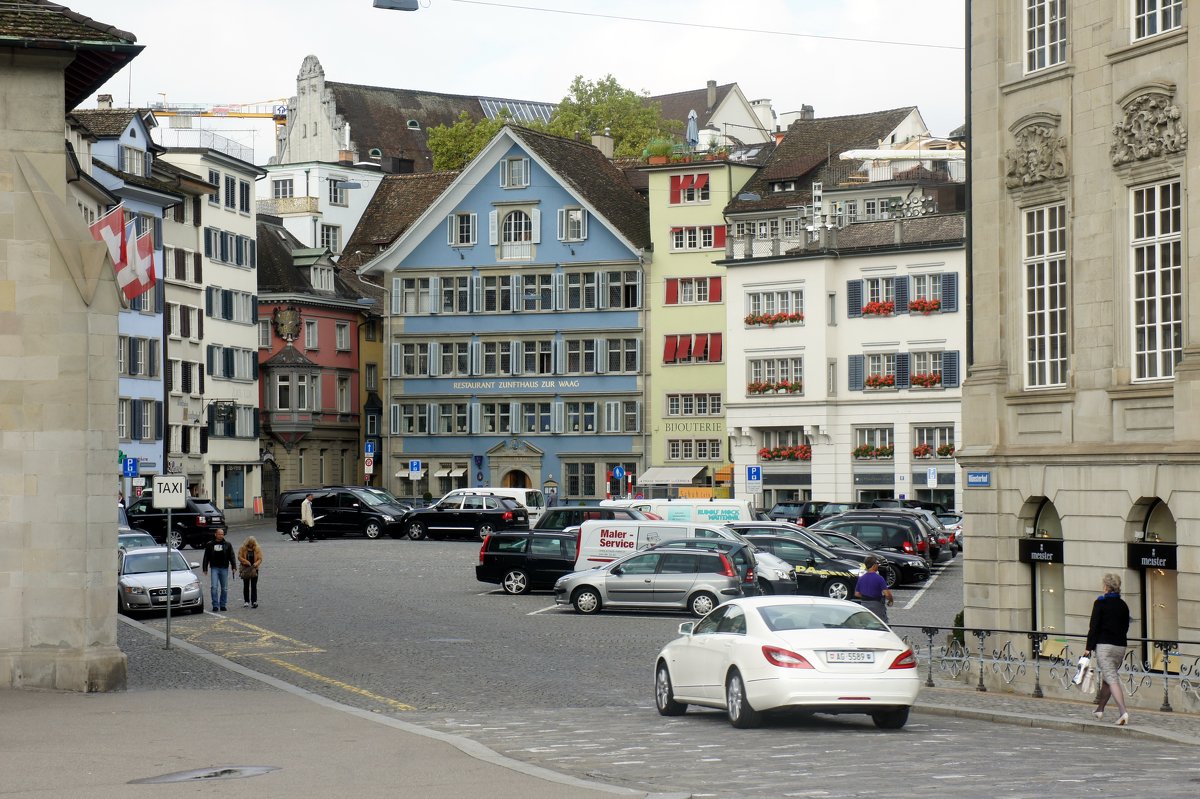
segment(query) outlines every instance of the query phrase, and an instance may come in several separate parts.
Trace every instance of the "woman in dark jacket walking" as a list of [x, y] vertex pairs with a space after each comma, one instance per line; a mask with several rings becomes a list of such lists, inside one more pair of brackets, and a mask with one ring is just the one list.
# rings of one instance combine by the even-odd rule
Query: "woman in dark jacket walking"
[[1102, 577], [1103, 593], [1094, 601], [1084, 655], [1091, 655], [1094, 651], [1093, 665], [1100, 673], [1101, 683], [1098, 694], [1098, 705], [1093, 714], [1097, 719], [1102, 719], [1105, 706], [1110, 696], [1116, 703], [1120, 714], [1115, 723], [1118, 727], [1127, 725], [1129, 718], [1119, 674], [1127, 646], [1127, 633], [1130, 622], [1130, 610], [1120, 595], [1121, 581], [1120, 575], [1109, 573]]

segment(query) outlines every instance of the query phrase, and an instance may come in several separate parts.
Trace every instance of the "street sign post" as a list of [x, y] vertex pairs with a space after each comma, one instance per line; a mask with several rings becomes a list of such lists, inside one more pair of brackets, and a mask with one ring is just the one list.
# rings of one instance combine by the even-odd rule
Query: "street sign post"
[[364, 470], [366, 475], [370, 475], [374, 473], [374, 457], [368, 454], [364, 459]]
[[172, 598], [171, 563], [174, 552], [171, 545], [172, 519], [172, 510], [186, 509], [187, 493], [187, 478], [181, 475], [153, 475], [153, 494], [151, 503], [154, 508], [167, 510], [165, 543], [167, 548], [166, 559], [166, 616], [165, 649], [171, 649], [171, 614]]
[[938, 470], [936, 466], [932, 467], [928, 467], [926, 474], [926, 486], [929, 488], [936, 488], [938, 481]]
[[762, 467], [756, 465], [746, 466], [747, 491], [749, 494], [756, 495], [762, 493]]
[[364, 447], [364, 454], [367, 456], [373, 456], [376, 451], [376, 446], [374, 440], [366, 440]]
[[122, 462], [122, 477], [139, 477], [139, 465], [137, 457], [125, 457]]

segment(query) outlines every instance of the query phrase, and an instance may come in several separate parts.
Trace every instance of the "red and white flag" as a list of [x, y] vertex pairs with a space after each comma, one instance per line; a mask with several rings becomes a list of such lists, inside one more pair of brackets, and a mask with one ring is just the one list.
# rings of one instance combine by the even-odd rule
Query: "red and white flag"
[[114, 265], [114, 271], [118, 271], [124, 262], [125, 252], [125, 229], [122, 223], [123, 217], [123, 205], [119, 204], [112, 210], [103, 216], [89, 227], [90, 232], [97, 241], [102, 241], [107, 245], [109, 254]]
[[136, 233], [135, 225], [132, 220], [126, 227], [124, 236], [125, 246], [123, 262], [117, 266], [116, 276], [118, 283], [127, 299], [132, 300], [149, 290], [155, 285], [156, 277], [154, 259], [154, 247], [152, 231], [148, 231], [139, 237]]

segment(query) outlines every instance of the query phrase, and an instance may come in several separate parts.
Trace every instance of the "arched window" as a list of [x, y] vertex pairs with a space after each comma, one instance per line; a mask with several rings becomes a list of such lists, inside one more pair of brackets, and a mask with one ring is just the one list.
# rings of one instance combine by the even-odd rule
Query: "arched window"
[[[1066, 628], [1064, 567], [1062, 563], [1040, 562], [1032, 564], [1036, 606], [1034, 610], [1034, 629], [1048, 634], [1049, 638], [1041, 645], [1040, 654], [1045, 657], [1059, 657], [1068, 643], [1062, 636], [1068, 632]], [[1063, 539], [1062, 524], [1055, 505], [1047, 498], [1031, 500], [1038, 503], [1033, 518], [1033, 537], [1038, 538]]]
[[501, 259], [532, 258], [532, 221], [530, 216], [521, 210], [514, 210], [505, 216], [502, 223], [501, 254]]
[[[1178, 571], [1154, 567], [1142, 569], [1142, 609], [1144, 637], [1157, 640], [1179, 640], [1178, 606]], [[1173, 547], [1177, 542], [1176, 520], [1168, 505], [1160, 499], [1155, 498], [1146, 506], [1140, 532], [1142, 540], [1148, 544], [1162, 544], [1166, 547]], [[1161, 670], [1163, 666], [1162, 651], [1156, 648], [1149, 648], [1143, 655], [1154, 670]], [[1171, 663], [1171, 671], [1178, 673], [1178, 660]], [[1124, 590], [1128, 594], [1133, 586], [1127, 586]]]

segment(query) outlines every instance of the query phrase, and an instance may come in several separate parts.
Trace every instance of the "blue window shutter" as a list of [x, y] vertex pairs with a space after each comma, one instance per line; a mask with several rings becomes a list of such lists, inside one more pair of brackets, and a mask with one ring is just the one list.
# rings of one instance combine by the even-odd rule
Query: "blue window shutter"
[[155, 401], [155, 438], [160, 440], [163, 438], [164, 428], [163, 424], [164, 422], [163, 414], [164, 408], [164, 403], [161, 401]]
[[233, 320], [233, 294], [231, 290], [221, 290], [221, 318], [227, 320]]
[[137, 343], [139, 339], [131, 337], [128, 341], [129, 347], [128, 373], [132, 376], [142, 375], [141, 366], [138, 359], [138, 347]]
[[204, 394], [205, 388], [205, 374], [206, 370], [204, 364], [199, 364], [198, 367], [199, 376], [198, 389], [198, 393]]
[[894, 280], [895, 314], [905, 314], [909, 313], [910, 282], [910, 276], [897, 276]]
[[960, 387], [959, 351], [947, 351], [943, 353], [943, 386], [949, 388]]
[[896, 354], [895, 384], [897, 388], [910, 388], [910, 354], [906, 352]]
[[204, 228], [204, 257], [212, 258], [213, 253], [212, 238], [212, 228]]
[[209, 345], [207, 348], [207, 370], [209, 374], [214, 374], [215, 356], [216, 345]]
[[212, 317], [213, 315], [213, 287], [205, 287], [205, 304], [206, 306], [205, 311], [207, 316]]
[[252, 239], [249, 242], [249, 264], [252, 268], [256, 268], [257, 264], [256, 241]]
[[257, 412], [253, 416], [253, 427], [252, 436], [257, 439], [260, 435], [260, 418]]
[[259, 314], [258, 301], [257, 294], [251, 298], [252, 322], [257, 324], [259, 320]]
[[163, 244], [162, 227], [162, 220], [159, 216], [153, 219], [154, 241], [155, 246], [161, 248]]
[[133, 440], [138, 440], [141, 438], [142, 416], [142, 402], [139, 400], [134, 400], [130, 402], [130, 415], [129, 438]]
[[163, 281], [163, 276], [159, 273], [155, 286], [155, 309], [156, 313], [163, 313], [164, 309], [164, 301], [165, 285]]
[[941, 274], [941, 301], [940, 310], [943, 312], [956, 312], [959, 310], [958, 299], [958, 274], [952, 272]]
[[229, 251], [229, 237], [223, 233], [217, 233], [219, 240], [219, 260], [226, 263], [230, 262]]
[[125, 149], [118, 142], [117, 151], [117, 171], [125, 171]]
[[234, 350], [231, 348], [226, 348], [223, 350], [224, 372], [224, 376], [228, 378], [235, 376], [235, 367]]
[[148, 178], [151, 176], [152, 168], [152, 157], [150, 153], [146, 152], [142, 153], [143, 161], [143, 176]]
[[217, 407], [215, 403], [208, 405], [207, 431], [210, 436], [216, 435], [216, 413]]
[[864, 390], [865, 370], [865, 356], [860, 354], [855, 355], [850, 355], [848, 359], [848, 386], [851, 391], [860, 391]]
[[255, 356], [252, 361], [252, 378], [257, 381], [259, 377], [259, 364]]
[[847, 282], [847, 317], [861, 317], [863, 304], [862, 300], [863, 290], [863, 280], [852, 280]]

